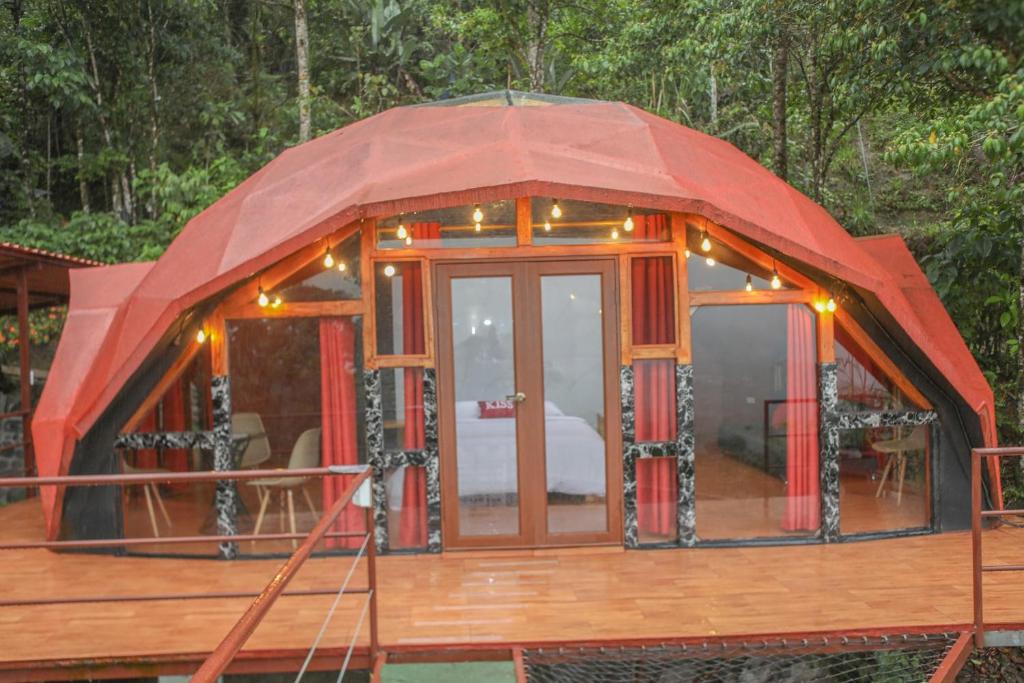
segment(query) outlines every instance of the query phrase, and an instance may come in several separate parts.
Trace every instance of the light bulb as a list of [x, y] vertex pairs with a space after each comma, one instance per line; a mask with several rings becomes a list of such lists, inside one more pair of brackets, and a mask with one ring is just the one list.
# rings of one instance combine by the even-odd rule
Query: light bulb
[[335, 265], [335, 261], [332, 254], [330, 252], [329, 248], [325, 251], [325, 255], [323, 261], [323, 265], [325, 269], [330, 269]]
[[555, 199], [552, 204], [551, 211], [551, 216], [556, 219], [560, 218], [562, 215], [562, 211], [560, 207], [557, 199]]
[[407, 235], [404, 240], [405, 245], [410, 247], [413, 243], [413, 239], [411, 235]]
[[706, 258], [706, 262], [708, 266], [713, 266], [717, 263], [716, 262], [714, 258], [710, 256]]
[[339, 261], [337, 267], [339, 271], [340, 272], [344, 272], [347, 270], [347, 266], [345, 262], [343, 261]]
[[619, 233], [617, 229], [613, 229], [611, 232], [611, 238], [614, 240], [619, 238]]
[[196, 334], [196, 341], [198, 344], [202, 344], [206, 341], [207, 336], [204, 329], [200, 328]]
[[837, 305], [834, 299], [831, 297], [827, 300], [826, 309], [830, 312], [835, 312]]
[[481, 209], [479, 204], [476, 204], [472, 216], [475, 223], [479, 224], [483, 219], [483, 213]]
[[550, 221], [546, 220], [544, 224], [544, 229], [546, 232], [550, 232], [552, 228]]
[[394, 276], [396, 272], [395, 266], [389, 264], [385, 266], [384, 271], [385, 276], [390, 277]]
[[280, 307], [283, 302], [281, 297], [279, 296], [281, 295], [275, 295], [271, 305], [271, 307], [276, 309], [276, 308]]
[[826, 303], [821, 300], [817, 300], [814, 304], [814, 309], [820, 313], [825, 312], [826, 308]]
[[265, 307], [270, 304], [270, 299], [260, 286], [257, 302], [260, 307]]
[[475, 232], [481, 232], [482, 228], [480, 222], [476, 222], [474, 228]]
[[773, 271], [773, 273], [771, 281], [771, 285], [772, 289], [780, 289], [782, 285], [781, 279], [776, 271]]
[[684, 254], [685, 258], [689, 258], [691, 255], [691, 251], [687, 248], [685, 249], [684, 250]]
[[401, 240], [404, 240], [409, 234], [407, 229], [404, 224], [404, 218], [400, 217], [398, 226], [396, 230], [396, 237]]
[[745, 288], [746, 291], [749, 292], [753, 291], [752, 277], [749, 273], [746, 277]]
[[703, 252], [708, 252], [712, 249], [712, 244], [706, 232], [702, 232], [702, 240], [700, 245]]
[[632, 217], [632, 213], [631, 209], [627, 212], [627, 216], [623, 224], [623, 229], [627, 232], [632, 232], [634, 228], [634, 222]]

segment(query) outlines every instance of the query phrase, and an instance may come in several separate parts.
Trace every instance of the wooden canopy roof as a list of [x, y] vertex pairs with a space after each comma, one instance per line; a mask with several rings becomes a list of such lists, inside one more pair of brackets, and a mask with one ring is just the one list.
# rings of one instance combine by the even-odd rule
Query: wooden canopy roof
[[99, 266], [99, 262], [5, 242], [0, 242], [0, 315], [14, 314], [17, 310], [17, 297], [18, 281], [23, 271], [27, 283], [29, 308], [41, 307], [67, 303], [70, 290], [68, 271], [72, 268]]

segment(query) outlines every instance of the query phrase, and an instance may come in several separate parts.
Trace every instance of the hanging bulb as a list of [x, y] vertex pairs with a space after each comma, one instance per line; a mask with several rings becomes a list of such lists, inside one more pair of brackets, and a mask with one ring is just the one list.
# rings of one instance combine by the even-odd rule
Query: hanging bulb
[[406, 246], [410, 246], [413, 244], [413, 240], [412, 235], [407, 235], [404, 240]]
[[745, 290], [748, 292], [753, 292], [753, 286], [752, 277], [749, 273], [746, 277], [745, 286]]
[[396, 237], [401, 240], [405, 240], [409, 234], [407, 229], [404, 224], [404, 215], [400, 215], [399, 219], [399, 223], [396, 232]]
[[837, 309], [837, 305], [834, 298], [830, 297], [827, 302], [826, 308], [829, 312], [833, 312]]
[[711, 251], [712, 247], [712, 244], [705, 230], [701, 232], [702, 240], [700, 246], [702, 251], [707, 252]]
[[623, 229], [627, 232], [632, 232], [634, 228], [634, 222], [632, 216], [632, 210], [630, 207], [628, 210], [627, 216], [623, 224]]
[[325, 255], [323, 261], [323, 265], [325, 269], [330, 269], [335, 265], [335, 261], [333, 256], [330, 251], [329, 246], [325, 251]]
[[384, 271], [385, 276], [389, 277], [393, 277], [396, 272], [395, 265], [389, 264], [385, 266]]
[[708, 266], [713, 266], [717, 263], [716, 262], [714, 258], [710, 256], [706, 258], [706, 262]]
[[684, 250], [684, 254], [685, 258], [689, 258], [691, 255], [691, 251], [687, 248], [685, 249]]
[[476, 222], [474, 228], [475, 232], [481, 232], [482, 228], [482, 227], [480, 222]]
[[476, 204], [472, 215], [473, 221], [478, 224], [482, 221], [484, 216], [479, 204]]
[[550, 232], [552, 228], [550, 221], [546, 220], [545, 221], [544, 225], [544, 229], [546, 232]]
[[281, 295], [275, 295], [271, 305], [271, 307], [276, 309], [276, 308], [280, 307], [283, 302], [281, 297], [279, 296]]
[[782, 284], [781, 280], [776, 270], [773, 269], [773, 272], [771, 280], [771, 285], [772, 289], [776, 289], [776, 290], [781, 288]]
[[554, 199], [552, 203], [551, 212], [551, 216], [556, 219], [560, 218], [562, 215], [562, 211], [560, 207], [557, 199]]
[[826, 309], [826, 303], [820, 299], [815, 301], [814, 306], [815, 310], [820, 313], [824, 313]]
[[196, 334], [196, 342], [200, 345], [204, 343], [207, 337], [206, 333], [204, 329], [200, 328]]
[[339, 272], [344, 272], [347, 270], [347, 266], [345, 262], [343, 261], [339, 261], [337, 267]]
[[612, 229], [611, 234], [611, 238], [616, 241], [619, 237], [619, 233], [617, 229]]
[[260, 307], [264, 307], [269, 306], [270, 300], [265, 291], [260, 286], [258, 295], [257, 302]]

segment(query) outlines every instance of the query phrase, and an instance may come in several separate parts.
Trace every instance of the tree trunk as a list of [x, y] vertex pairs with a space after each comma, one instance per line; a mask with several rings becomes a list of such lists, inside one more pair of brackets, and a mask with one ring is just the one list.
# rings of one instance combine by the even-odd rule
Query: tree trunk
[[712, 64], [710, 69], [709, 82], [710, 114], [710, 120], [713, 128], [717, 127], [718, 111], [718, 94], [717, 81], [714, 64]]
[[[1018, 343], [1017, 418], [1018, 438], [1024, 434], [1024, 235], [1020, 239], [1019, 251], [1020, 267], [1018, 278], [1018, 315], [1017, 338]], [[1020, 465], [1023, 474], [1024, 472], [1024, 458], [1020, 458]]]
[[80, 125], [76, 125], [76, 142], [77, 150], [78, 178], [80, 201], [83, 212], [90, 213], [91, 209], [88, 183], [86, 179], [84, 164], [85, 151], [84, 150], [84, 140], [82, 134]]
[[823, 97], [823, 88], [818, 71], [817, 56], [812, 46], [808, 58], [808, 66], [806, 75], [809, 98], [811, 143], [812, 195], [813, 200], [820, 203], [822, 195], [823, 175], [822, 171], [823, 159], [822, 119]]
[[527, 8], [527, 19], [529, 30], [528, 41], [526, 47], [526, 59], [530, 82], [530, 90], [534, 92], [542, 92], [545, 84], [545, 51], [548, 16], [546, 8], [538, 9], [537, 3], [529, 2]]
[[774, 169], [777, 176], [784, 180], [788, 180], [787, 114], [788, 48], [788, 37], [780, 34], [776, 39], [773, 57], [773, 86], [772, 90], [773, 106], [774, 162]]
[[309, 61], [308, 31], [305, 0], [294, 0], [298, 89], [299, 131], [299, 142], [305, 142], [311, 139], [311, 115]]
[[148, 2], [149, 41], [147, 58], [148, 76], [150, 84], [150, 146], [148, 162], [150, 174], [151, 192], [146, 205], [146, 213], [151, 218], [155, 218], [158, 210], [157, 202], [156, 183], [157, 159], [159, 143], [159, 125], [158, 104], [160, 100], [156, 76], [156, 53], [157, 49], [156, 30], [152, 8], [152, 2]]

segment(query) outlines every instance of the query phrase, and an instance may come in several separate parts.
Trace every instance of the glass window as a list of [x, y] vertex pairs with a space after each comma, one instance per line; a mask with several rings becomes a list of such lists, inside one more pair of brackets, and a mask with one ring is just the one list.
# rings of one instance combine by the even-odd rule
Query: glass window
[[675, 363], [672, 359], [634, 360], [634, 400], [635, 442], [666, 442], [675, 440], [677, 422], [676, 407]]
[[[688, 285], [689, 291], [730, 291], [743, 290], [748, 288], [752, 291], [772, 289], [773, 272], [758, 265], [751, 260], [710, 237], [700, 230], [689, 227], [687, 231], [687, 265]], [[780, 279], [778, 288], [785, 289], [792, 288], [791, 284]]]
[[816, 343], [814, 314], [804, 305], [701, 306], [692, 319], [695, 409], [697, 532], [702, 539], [728, 539], [814, 535], [819, 527], [820, 509]]
[[632, 258], [631, 262], [631, 293], [632, 345], [673, 344], [675, 340], [675, 309], [673, 259], [668, 256]]
[[426, 469], [418, 466], [408, 466], [389, 469], [385, 475], [385, 486], [387, 494], [388, 520], [388, 541], [390, 549], [418, 549], [427, 547]]
[[516, 246], [516, 201], [505, 200], [475, 205], [466, 205], [393, 216], [379, 221], [377, 231], [378, 247], [382, 249], [423, 248], [470, 248]]
[[856, 344], [852, 338], [840, 324], [835, 325], [835, 353], [836, 357], [838, 393], [841, 410], [916, 410], [921, 409], [901, 392], [868, 354]]
[[378, 355], [421, 355], [426, 353], [424, 334], [424, 318], [423, 269], [420, 261], [408, 261], [391, 263], [379, 262], [375, 265], [375, 284], [377, 351]]
[[671, 240], [668, 215], [615, 205], [534, 197], [532, 201], [532, 232], [534, 245], [562, 245], [624, 242], [662, 242]]
[[360, 270], [360, 236], [358, 232], [339, 244], [325, 249], [323, 254], [291, 277], [280, 286], [280, 293], [284, 302], [306, 302], [359, 299], [361, 295]]
[[423, 368], [387, 368], [381, 369], [382, 403], [384, 426], [384, 447], [389, 450], [422, 450], [425, 446], [423, 392]]
[[547, 527], [549, 533], [602, 532], [607, 530], [607, 484], [606, 480], [605, 409], [602, 286], [601, 274], [541, 275], [543, 377], [547, 502]]
[[677, 536], [678, 485], [677, 474], [677, 463], [675, 457], [639, 458], [636, 463], [638, 536], [640, 543], [661, 543], [674, 541]]

